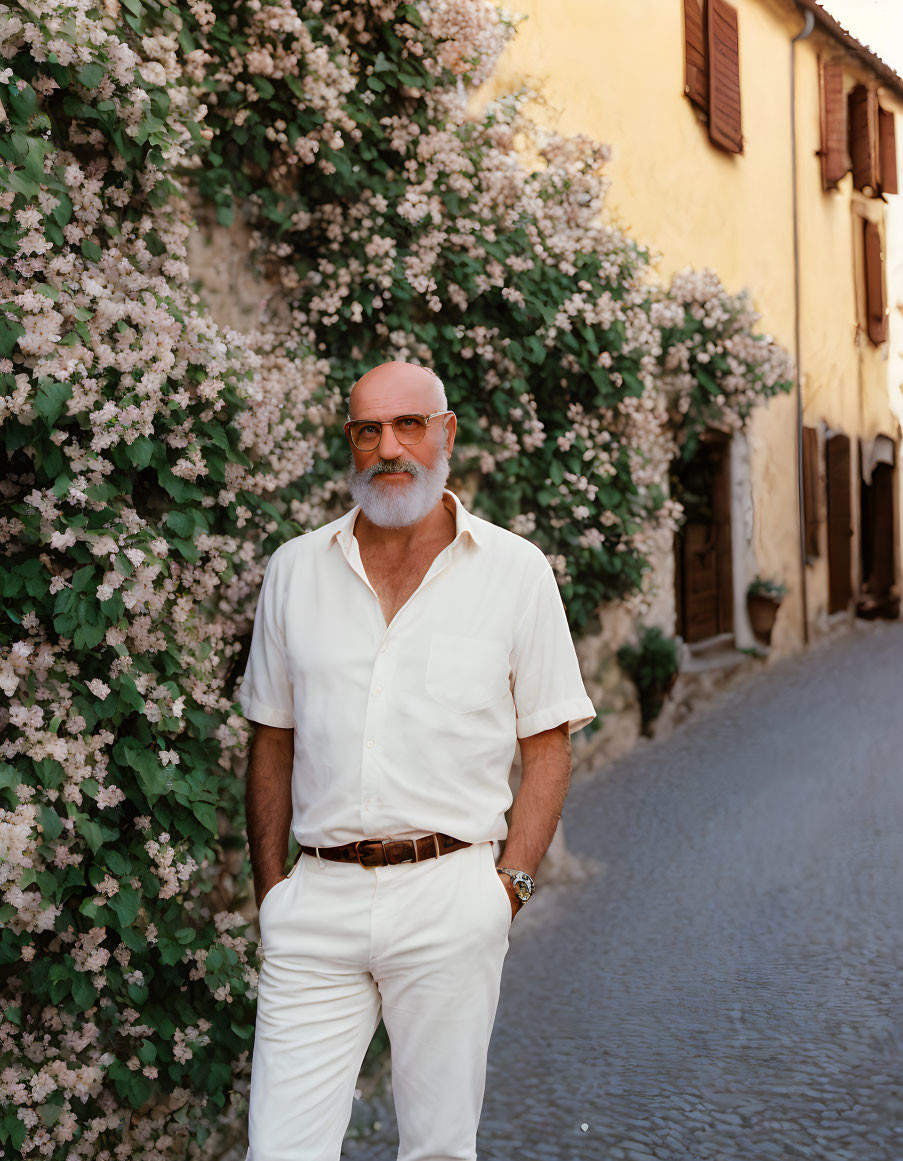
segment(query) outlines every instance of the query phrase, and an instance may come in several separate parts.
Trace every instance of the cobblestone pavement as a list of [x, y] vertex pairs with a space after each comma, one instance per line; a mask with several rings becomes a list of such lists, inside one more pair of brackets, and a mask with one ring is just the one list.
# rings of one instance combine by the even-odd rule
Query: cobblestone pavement
[[[515, 918], [493, 1038], [479, 1144], [479, 1161], [588, 1161], [592, 1159], [793, 1159], [902, 1161], [903, 1151], [903, 624], [858, 622], [855, 631], [760, 671], [665, 740], [649, 742], [571, 788], [564, 816], [568, 845], [597, 864], [586, 883], [546, 888]], [[384, 1103], [369, 1110], [385, 1123], [370, 1139], [345, 1143], [348, 1158], [394, 1161], [392, 1113]]]

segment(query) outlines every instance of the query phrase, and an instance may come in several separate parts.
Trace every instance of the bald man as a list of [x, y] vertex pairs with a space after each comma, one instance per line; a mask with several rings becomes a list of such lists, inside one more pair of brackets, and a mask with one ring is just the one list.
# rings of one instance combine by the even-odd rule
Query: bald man
[[[285, 542], [272, 554], [264, 574], [239, 702], [255, 727], [247, 780], [248, 835], [260, 916], [262, 954], [251, 1083], [247, 1161], [338, 1161], [364, 1053], [382, 1016], [390, 1040], [393, 1090], [400, 1138], [399, 1161], [474, 1160], [488, 1050], [511, 921], [533, 891], [533, 878], [553, 835], [570, 780], [570, 734], [593, 720], [553, 571], [536, 545], [467, 511], [446, 484], [457, 425], [439, 378], [424, 367], [392, 361], [370, 369], [352, 388], [345, 427], [351, 450], [349, 481], [355, 508], [323, 527]], [[508, 777], [518, 741], [523, 777], [513, 807]], [[289, 874], [284, 874], [290, 830], [301, 848]], [[504, 840], [503, 867], [494, 853]]]

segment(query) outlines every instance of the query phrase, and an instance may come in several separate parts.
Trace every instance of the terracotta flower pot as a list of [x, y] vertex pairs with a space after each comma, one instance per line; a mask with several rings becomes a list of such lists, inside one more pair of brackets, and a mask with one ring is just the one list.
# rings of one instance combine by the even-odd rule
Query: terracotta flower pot
[[751, 625], [756, 636], [766, 644], [770, 644], [772, 631], [779, 607], [782, 599], [759, 593], [747, 595], [747, 602]]

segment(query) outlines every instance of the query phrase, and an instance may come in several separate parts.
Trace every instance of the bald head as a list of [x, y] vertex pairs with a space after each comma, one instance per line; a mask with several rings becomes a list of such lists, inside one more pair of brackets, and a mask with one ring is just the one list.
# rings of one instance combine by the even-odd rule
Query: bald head
[[[442, 382], [434, 372], [425, 367], [401, 361], [391, 361], [372, 368], [359, 378], [353, 386], [349, 397], [349, 418], [390, 418], [395, 415], [409, 413], [430, 414], [448, 409], [447, 399]], [[379, 414], [384, 408], [387, 412], [386, 417]]]

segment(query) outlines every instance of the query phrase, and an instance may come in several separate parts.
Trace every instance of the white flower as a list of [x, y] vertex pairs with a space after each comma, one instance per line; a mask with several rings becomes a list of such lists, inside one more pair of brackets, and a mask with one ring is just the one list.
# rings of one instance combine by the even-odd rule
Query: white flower
[[98, 678], [93, 678], [87, 684], [88, 689], [100, 700], [104, 700], [110, 693], [110, 687]]
[[73, 529], [70, 527], [62, 531], [54, 531], [51, 536], [50, 546], [55, 549], [64, 549], [75, 544], [78, 539]]

